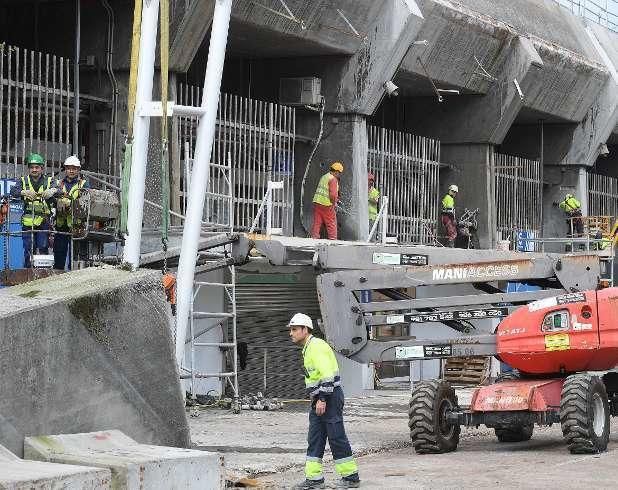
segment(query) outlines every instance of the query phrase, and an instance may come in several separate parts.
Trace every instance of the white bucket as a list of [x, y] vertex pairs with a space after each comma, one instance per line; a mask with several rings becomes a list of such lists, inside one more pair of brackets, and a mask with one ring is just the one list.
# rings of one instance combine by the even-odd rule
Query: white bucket
[[510, 249], [510, 240], [499, 240], [497, 243], [496, 250], [503, 251], [509, 251]]

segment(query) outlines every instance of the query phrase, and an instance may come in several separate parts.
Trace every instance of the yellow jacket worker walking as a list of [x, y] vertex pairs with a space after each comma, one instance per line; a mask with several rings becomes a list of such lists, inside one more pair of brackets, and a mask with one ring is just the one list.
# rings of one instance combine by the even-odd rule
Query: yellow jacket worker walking
[[309, 417], [308, 445], [305, 468], [306, 480], [294, 488], [301, 489], [325, 488], [322, 466], [322, 460], [327, 439], [332, 453], [337, 473], [341, 476], [337, 488], [356, 488], [360, 486], [357, 464], [352, 455], [351, 447], [345, 432], [343, 421], [344, 394], [342, 389], [337, 360], [331, 347], [323, 340], [313, 336], [313, 324], [311, 318], [304, 314], [296, 313], [289, 322], [290, 337], [295, 344], [303, 346], [303, 365], [305, 373], [305, 384], [311, 398], [311, 405]]

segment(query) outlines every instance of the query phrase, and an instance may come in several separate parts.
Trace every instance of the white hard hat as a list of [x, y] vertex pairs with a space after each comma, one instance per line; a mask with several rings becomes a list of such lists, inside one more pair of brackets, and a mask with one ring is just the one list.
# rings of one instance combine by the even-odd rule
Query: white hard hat
[[304, 326], [313, 331], [313, 323], [311, 319], [308, 315], [301, 313], [296, 313], [291, 319], [288, 325], [291, 326]]
[[451, 191], [458, 192], [458, 186], [453, 184], [454, 185], [450, 185], [448, 190]]
[[80, 167], [81, 169], [81, 164], [79, 159], [74, 155], [70, 155], [64, 162], [64, 166], [69, 166]]

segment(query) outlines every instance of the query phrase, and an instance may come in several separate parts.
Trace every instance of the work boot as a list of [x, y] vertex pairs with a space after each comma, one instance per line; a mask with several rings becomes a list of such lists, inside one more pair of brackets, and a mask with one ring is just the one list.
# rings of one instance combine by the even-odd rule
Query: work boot
[[352, 475], [349, 477], [345, 477], [340, 479], [337, 483], [336, 488], [359, 488], [360, 486], [360, 480], [357, 474], [356, 475]]
[[295, 490], [321, 489], [325, 489], [325, 483], [324, 479], [318, 480], [311, 480], [307, 479], [291, 488]]
[[454, 242], [455, 244], [454, 240], [449, 240], [447, 246], [449, 248], [454, 248]]

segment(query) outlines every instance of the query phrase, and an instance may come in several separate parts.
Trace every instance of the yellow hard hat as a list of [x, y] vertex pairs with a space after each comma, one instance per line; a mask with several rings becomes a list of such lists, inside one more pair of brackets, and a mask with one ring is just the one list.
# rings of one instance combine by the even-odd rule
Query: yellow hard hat
[[337, 160], [330, 165], [330, 169], [334, 171], [343, 172], [343, 164]]

